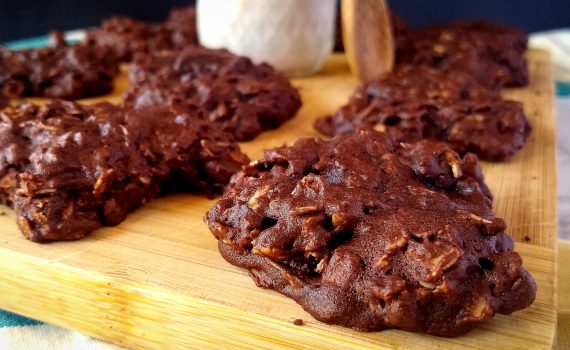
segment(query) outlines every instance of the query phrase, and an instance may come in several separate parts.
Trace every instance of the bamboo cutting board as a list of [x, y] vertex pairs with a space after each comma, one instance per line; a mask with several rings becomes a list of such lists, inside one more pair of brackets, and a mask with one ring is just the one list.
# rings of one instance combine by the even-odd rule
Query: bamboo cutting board
[[[201, 219], [214, 201], [198, 195], [182, 194], [161, 198], [134, 212], [120, 225], [98, 230], [82, 241], [40, 245], [26, 241], [19, 232], [12, 209], [1, 207], [0, 226], [0, 308], [9, 310], [132, 348], [342, 348], [398, 348], [434, 349], [447, 348], [487, 349], [546, 349], [552, 346], [556, 322], [556, 187], [555, 128], [553, 110], [553, 85], [548, 54], [544, 52], [532, 50], [528, 53], [532, 84], [524, 89], [515, 89], [505, 92], [509, 97], [523, 101], [534, 130], [524, 149], [508, 162], [484, 165], [486, 180], [495, 195], [495, 208], [497, 215], [506, 219], [509, 231], [517, 241], [516, 249], [523, 257], [525, 267], [532, 273], [538, 285], [537, 299], [531, 307], [508, 316], [498, 315], [467, 335], [451, 339], [445, 339], [393, 330], [371, 333], [363, 333], [318, 322], [291, 300], [275, 292], [257, 288], [244, 270], [227, 264], [217, 252], [217, 243]], [[258, 139], [241, 145], [252, 159], [259, 157], [264, 148], [289, 144], [299, 137], [317, 136], [311, 125], [316, 117], [335, 111], [345, 101], [358, 83], [350, 74], [344, 56], [333, 56], [320, 74], [293, 82], [301, 90], [304, 106], [297, 116], [279, 129], [262, 134]], [[106, 99], [117, 101], [127, 83], [123, 74], [115, 92]], [[298, 327], [291, 322], [301, 318], [306, 324]]]

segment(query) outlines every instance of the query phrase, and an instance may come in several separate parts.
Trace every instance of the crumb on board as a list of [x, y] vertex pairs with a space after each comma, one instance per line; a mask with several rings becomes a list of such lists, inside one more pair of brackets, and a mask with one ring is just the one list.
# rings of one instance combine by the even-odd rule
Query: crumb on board
[[304, 321], [301, 319], [294, 319], [293, 322], [294, 325], [298, 326], [302, 326], [304, 325]]

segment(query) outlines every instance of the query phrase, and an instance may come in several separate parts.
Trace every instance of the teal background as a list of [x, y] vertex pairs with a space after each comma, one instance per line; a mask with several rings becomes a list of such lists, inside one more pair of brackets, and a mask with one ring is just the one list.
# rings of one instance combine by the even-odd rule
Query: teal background
[[3, 311], [0, 311], [0, 328], [3, 327], [26, 326], [30, 326], [42, 324], [43, 323], [32, 319], [26, 318], [19, 315]]

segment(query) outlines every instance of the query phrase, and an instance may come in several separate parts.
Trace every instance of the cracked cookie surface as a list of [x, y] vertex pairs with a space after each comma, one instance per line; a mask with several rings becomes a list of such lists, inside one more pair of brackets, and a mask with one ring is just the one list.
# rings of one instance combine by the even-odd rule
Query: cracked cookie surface
[[398, 143], [386, 135], [370, 129], [361, 129], [357, 133], [329, 140], [302, 139], [292, 146], [267, 151], [264, 157], [233, 176], [223, 196], [206, 215], [205, 220], [217, 239], [222, 256], [232, 264], [247, 268], [258, 286], [273, 289], [294, 299], [318, 320], [366, 331], [395, 328], [444, 336], [455, 336], [466, 332], [496, 313], [510, 313], [528, 306], [534, 301], [536, 286], [530, 274], [523, 268], [520, 256], [513, 251], [513, 239], [505, 233], [506, 223], [493, 214], [490, 193], [485, 183], [476, 156], [469, 153], [461, 157], [446, 145], [426, 140], [413, 143]]

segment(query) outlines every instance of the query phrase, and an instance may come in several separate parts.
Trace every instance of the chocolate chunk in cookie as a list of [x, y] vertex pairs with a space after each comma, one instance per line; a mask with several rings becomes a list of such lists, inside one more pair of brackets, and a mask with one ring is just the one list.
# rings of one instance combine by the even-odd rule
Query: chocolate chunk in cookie
[[106, 103], [87, 106], [57, 100], [43, 106], [28, 103], [6, 108], [0, 114], [0, 201], [15, 207], [19, 228], [28, 239], [39, 242], [78, 239], [102, 225], [114, 225], [124, 220], [128, 212], [144, 204], [156, 196], [163, 187], [180, 189], [180, 184], [202, 191], [220, 191], [231, 175], [247, 161], [230, 135], [217, 130], [185, 113], [160, 107], [143, 108], [133, 111]]
[[356, 133], [327, 140], [303, 139], [291, 146], [267, 151], [263, 158], [252, 163], [233, 177], [223, 196], [207, 214], [205, 220], [218, 241], [221, 254], [229, 263], [246, 268], [258, 286], [273, 289], [292, 298], [318, 320], [364, 331], [394, 328], [443, 336], [455, 336], [466, 332], [498, 313], [507, 314], [529, 306], [535, 298], [536, 286], [530, 274], [523, 268], [520, 256], [513, 251], [513, 239], [505, 233], [506, 223], [493, 214], [490, 194], [485, 184], [476, 156], [468, 152], [463, 158], [444, 144], [426, 140], [414, 143], [398, 143], [385, 134], [363, 128]]
[[506, 86], [524, 86], [528, 84], [528, 73], [526, 60], [524, 56], [527, 46], [527, 38], [525, 34], [514, 28], [494, 23], [479, 21], [465, 21], [442, 25], [437, 25], [425, 28], [412, 34], [399, 48], [397, 61], [401, 64], [427, 65], [449, 73], [460, 71], [468, 73], [478, 82], [489, 87]]
[[333, 115], [319, 119], [315, 124], [316, 129], [329, 136], [354, 132], [358, 127], [366, 125], [390, 134], [400, 141], [414, 141], [425, 138], [448, 142], [454, 150], [460, 153], [471, 152], [486, 160], [501, 161], [511, 156], [523, 146], [532, 129], [520, 103], [502, 100], [499, 91], [488, 89], [472, 81], [469, 75], [458, 72], [450, 74], [424, 66], [399, 66], [397, 71], [371, 83], [361, 85], [350, 99], [349, 103], [341, 108]]
[[123, 62], [130, 62], [136, 54], [151, 54], [163, 50], [170, 50], [183, 48], [187, 46], [198, 44], [196, 25], [196, 15], [194, 7], [185, 7], [172, 10], [168, 19], [159, 23], [151, 23], [140, 21], [127, 17], [116, 16], [102, 22], [101, 27], [87, 33], [86, 42], [96, 46], [110, 48]]
[[108, 49], [87, 44], [69, 45], [65, 43], [62, 33], [55, 32], [51, 34], [49, 46], [43, 48], [13, 51], [0, 47], [0, 89], [9, 96], [30, 96], [72, 99], [106, 94], [113, 89], [113, 80], [119, 73], [119, 62], [116, 56]]
[[135, 108], [155, 104], [172, 106], [196, 113], [200, 119], [213, 123], [223, 130], [232, 134], [240, 141], [252, 139], [264, 130], [275, 128], [294, 116], [301, 105], [299, 93], [289, 82], [272, 68], [265, 64], [254, 65], [248, 58], [234, 55], [224, 50], [212, 50], [196, 46], [177, 51], [165, 51], [152, 55], [139, 55], [132, 66], [130, 73], [131, 87], [127, 93], [125, 103]]

